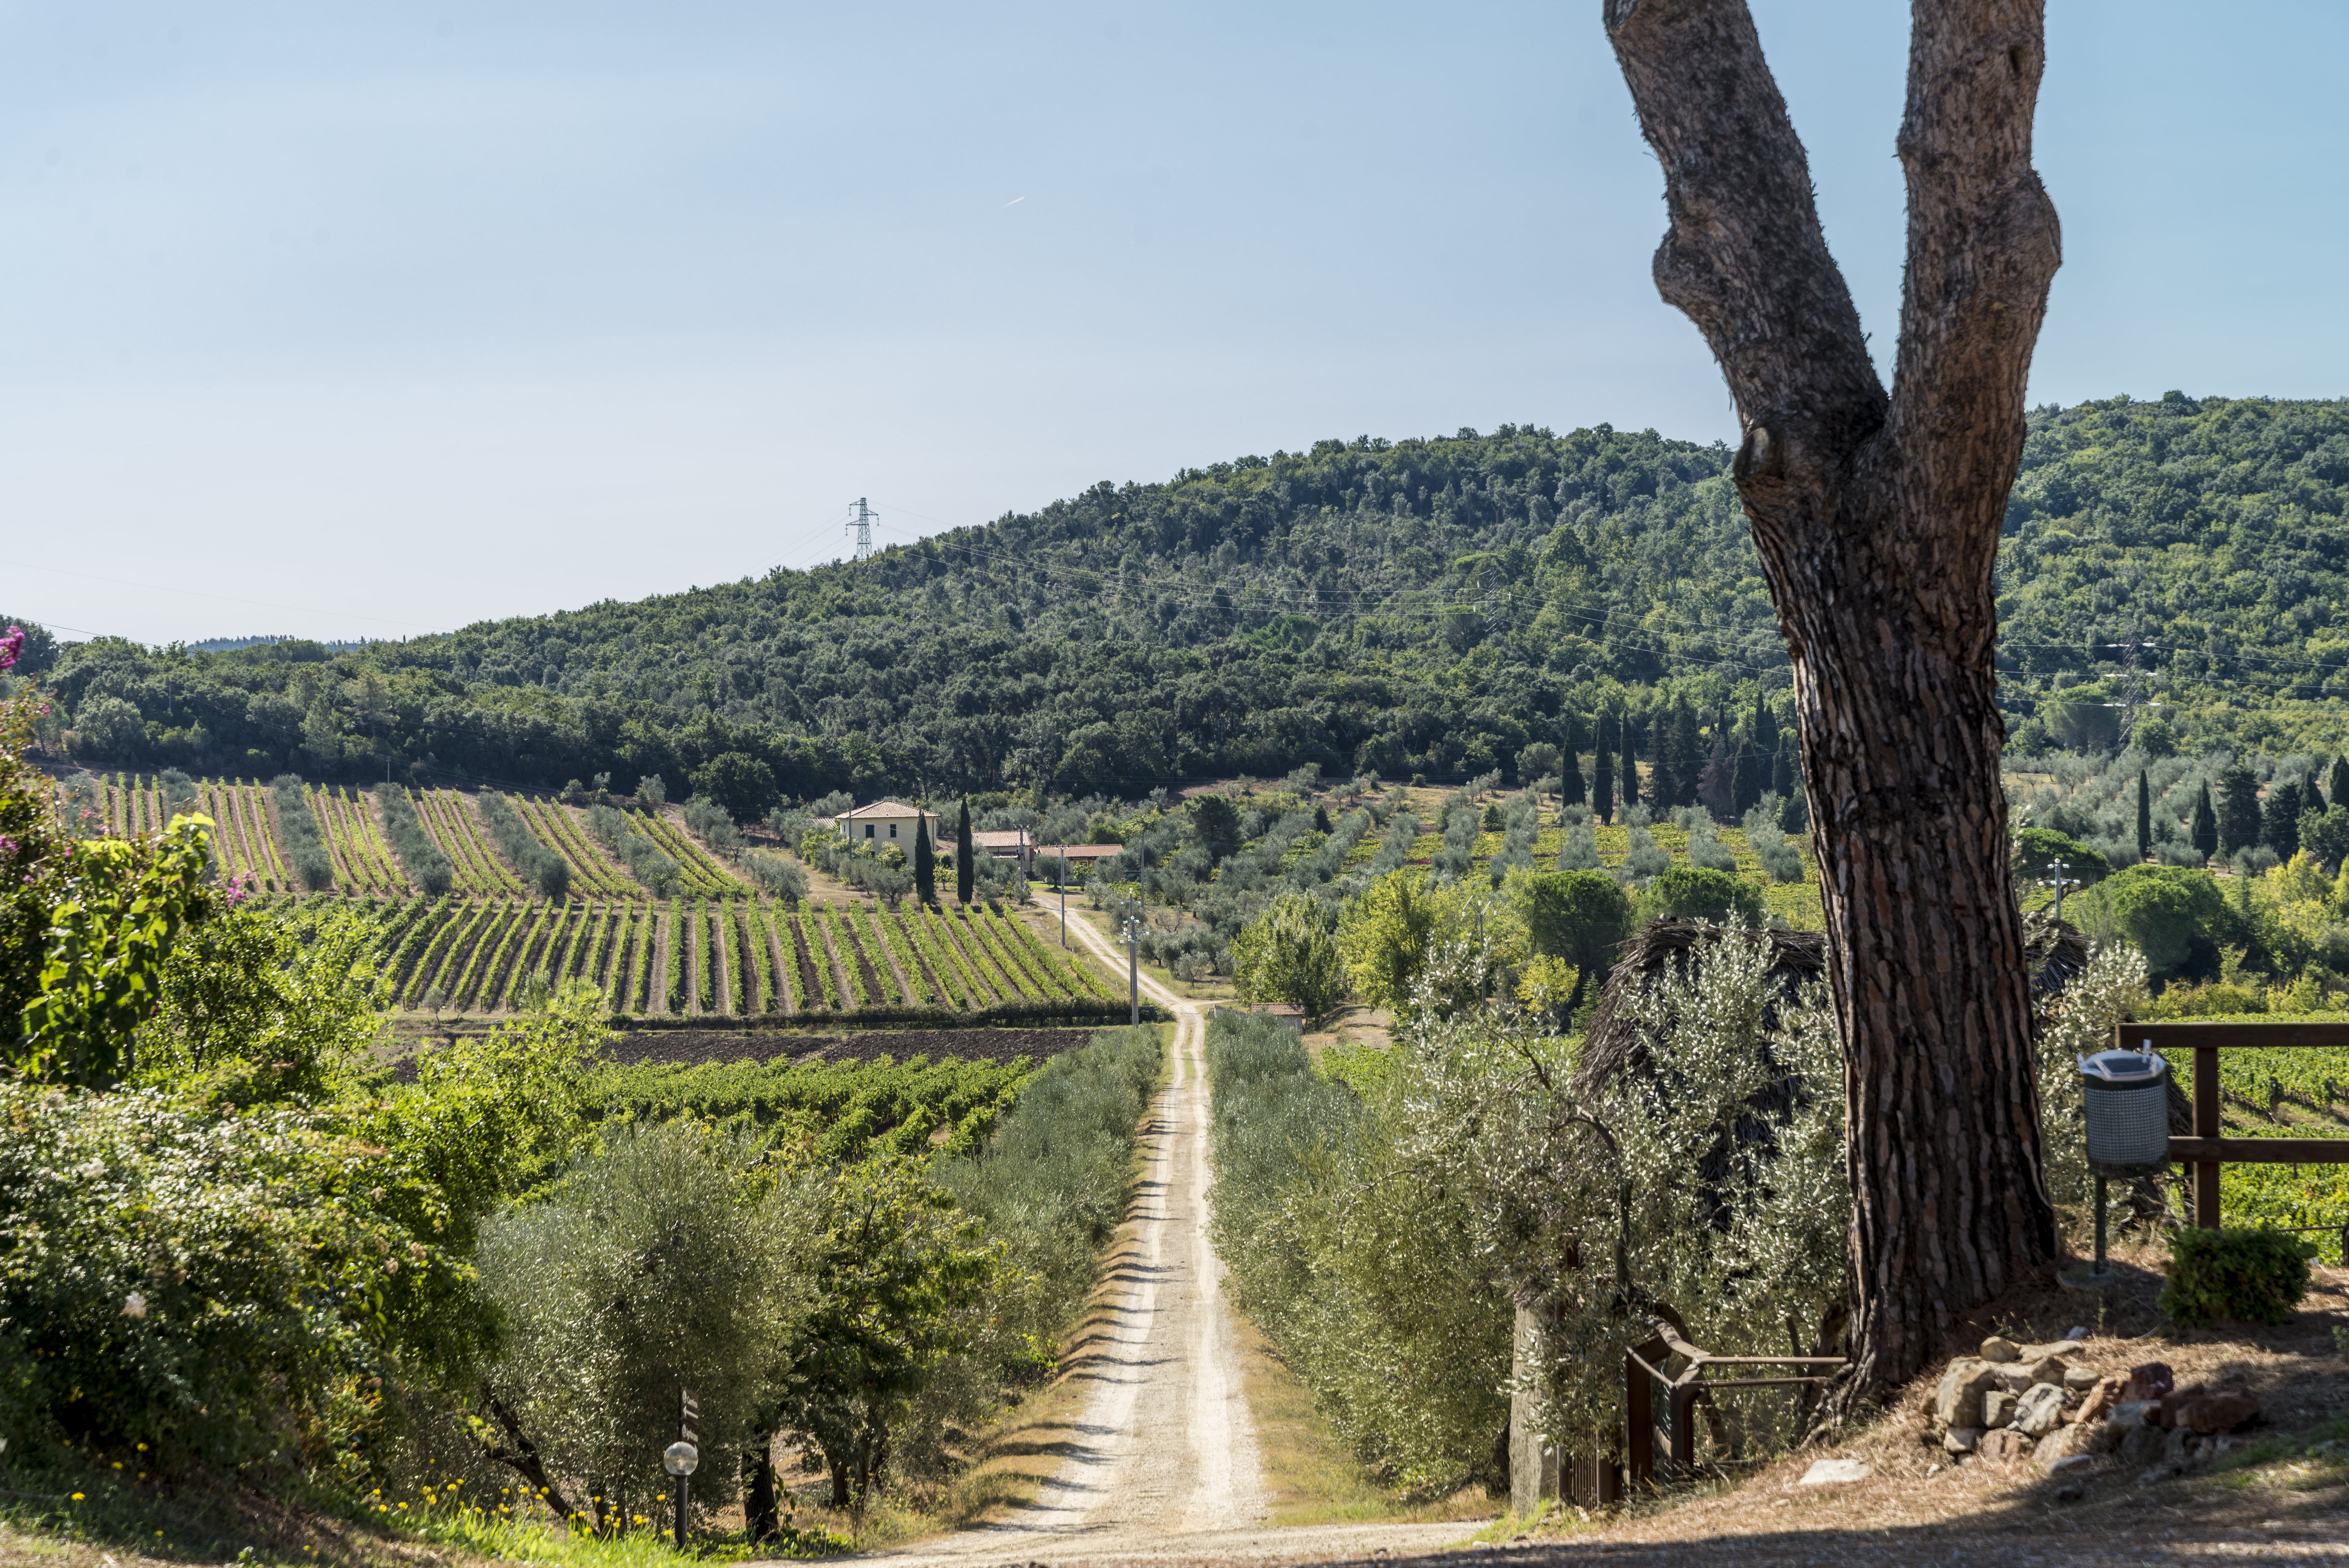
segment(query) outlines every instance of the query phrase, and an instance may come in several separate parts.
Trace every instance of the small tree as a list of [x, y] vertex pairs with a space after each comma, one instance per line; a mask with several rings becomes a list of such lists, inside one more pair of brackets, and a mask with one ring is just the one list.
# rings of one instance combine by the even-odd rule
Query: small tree
[[913, 869], [916, 896], [923, 904], [936, 903], [935, 851], [926, 825], [927, 817], [918, 819], [913, 861]]
[[903, 1156], [883, 1156], [841, 1171], [832, 1183], [812, 1278], [818, 1304], [792, 1372], [790, 1422], [814, 1438], [832, 1477], [833, 1507], [863, 1509], [890, 1464], [894, 1430], [945, 1357], [966, 1344], [997, 1268], [998, 1250], [980, 1242], [978, 1222], [958, 1215], [949, 1194], [933, 1184], [921, 1163]]
[[1590, 978], [1603, 977], [1619, 944], [1630, 934], [1631, 912], [1629, 899], [1612, 876], [1597, 870], [1568, 870], [1526, 874], [1512, 879], [1509, 888], [1523, 917], [1534, 953], [1573, 964], [1577, 973], [1568, 1007], [1579, 1006]]
[[1591, 798], [1592, 811], [1601, 822], [1611, 824], [1615, 803], [1612, 761], [1610, 756], [1611, 733], [1616, 725], [1610, 717], [1602, 715], [1598, 722], [1594, 758], [1594, 777]]
[[756, 820], [776, 804], [781, 795], [772, 769], [767, 762], [739, 751], [719, 754], [691, 774], [689, 781], [693, 793], [716, 800], [737, 824]]
[[[1618, 790], [1621, 803], [1627, 807], [1639, 804], [1642, 796], [1638, 763], [1641, 738], [1640, 723], [1627, 713], [1618, 723], [1619, 761]], [[1660, 746], [1652, 744], [1649, 748], [1651, 769], [1648, 795], [1661, 799], [1667, 771]]]
[[2208, 782], [2199, 785], [2189, 833], [2190, 841], [2206, 861], [2218, 851], [2220, 839], [2219, 827]]
[[2301, 792], [2296, 783], [2287, 780], [2275, 785], [2271, 790], [2261, 815], [2260, 841], [2274, 851], [2280, 861], [2289, 861], [2299, 849], [2299, 824], [2303, 807]]
[[1237, 810], [1227, 797], [1210, 793], [1195, 798], [1190, 806], [1195, 835], [1213, 859], [1220, 861], [1235, 852], [1241, 842], [1240, 822]]
[[1346, 967], [1335, 936], [1334, 924], [1320, 902], [1305, 893], [1293, 892], [1281, 894], [1233, 939], [1231, 949], [1236, 992], [1243, 1002], [1283, 1002], [1299, 1006], [1310, 1020], [1322, 1017], [1343, 1001], [1347, 991]]
[[2147, 769], [2140, 769], [2137, 783], [2137, 846], [2139, 861], [2151, 858], [2152, 838], [2149, 784]]
[[967, 799], [959, 805], [956, 857], [957, 887], [958, 903], [967, 905], [971, 902], [975, 879], [975, 864], [970, 815]]
[[2222, 770], [2219, 777], [2218, 848], [2229, 856], [2259, 843], [2262, 823], [2258, 782], [2250, 769], [2239, 764]]
[[666, 787], [661, 774], [640, 776], [635, 793], [635, 799], [639, 806], [649, 810], [657, 811], [666, 802]]
[[1760, 890], [1735, 875], [1717, 870], [1691, 866], [1676, 866], [1657, 876], [1646, 894], [1647, 908], [1655, 917], [1688, 917], [1725, 924], [1733, 917], [1747, 927], [1759, 927], [1764, 922], [1764, 911]]

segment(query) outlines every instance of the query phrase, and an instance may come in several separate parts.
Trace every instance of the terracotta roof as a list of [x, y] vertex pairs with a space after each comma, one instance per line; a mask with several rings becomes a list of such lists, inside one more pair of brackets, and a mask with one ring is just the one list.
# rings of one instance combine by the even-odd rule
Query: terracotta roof
[[894, 800], [885, 799], [843, 812], [829, 820], [836, 822], [868, 816], [906, 817], [920, 815], [935, 817], [937, 813]]

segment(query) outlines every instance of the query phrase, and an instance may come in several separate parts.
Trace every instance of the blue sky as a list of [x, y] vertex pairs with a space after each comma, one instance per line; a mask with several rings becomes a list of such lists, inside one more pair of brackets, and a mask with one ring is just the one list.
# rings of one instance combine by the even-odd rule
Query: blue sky
[[[838, 553], [854, 498], [872, 497], [887, 541], [1034, 506], [1084, 487], [1335, 437], [1606, 422], [1707, 440], [1734, 433], [1722, 385], [1692, 328], [1655, 299], [1647, 262], [1661, 227], [1661, 191], [1589, 0], [1563, 5], [0, 5], [0, 611], [152, 642], [226, 634], [397, 635], [812, 563]], [[2056, 4], [2037, 143], [2067, 248], [2034, 373], [2034, 401], [2163, 391], [2327, 397], [2349, 391], [2349, 324], [2337, 297], [2349, 215], [2349, 7], [2274, 5], [2246, 28], [2178, 4]], [[1764, 41], [1810, 150], [1826, 222], [1882, 355], [1895, 334], [1902, 194], [1890, 147], [1901, 104], [1906, 7], [1877, 4], [1758, 5]]]

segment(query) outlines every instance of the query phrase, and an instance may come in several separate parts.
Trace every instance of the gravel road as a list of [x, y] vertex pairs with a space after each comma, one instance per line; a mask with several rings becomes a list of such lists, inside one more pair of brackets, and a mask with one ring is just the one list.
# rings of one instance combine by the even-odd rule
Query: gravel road
[[[1204, 1017], [1198, 1007], [1144, 976], [1142, 986], [1177, 1017], [1172, 1080], [1154, 1109], [1134, 1245], [1111, 1282], [1111, 1319], [1098, 1349], [1077, 1375], [1093, 1379], [1071, 1450], [1035, 1501], [1014, 1517], [859, 1559], [890, 1564], [1166, 1562], [1275, 1563], [1427, 1551], [1464, 1540], [1475, 1524], [1318, 1526], [1285, 1530], [1265, 1524], [1268, 1505], [1223, 1276], [1206, 1234], [1209, 1109], [1204, 1061]], [[1123, 974], [1123, 954], [1087, 922], [1071, 920], [1071, 930], [1097, 958]]]

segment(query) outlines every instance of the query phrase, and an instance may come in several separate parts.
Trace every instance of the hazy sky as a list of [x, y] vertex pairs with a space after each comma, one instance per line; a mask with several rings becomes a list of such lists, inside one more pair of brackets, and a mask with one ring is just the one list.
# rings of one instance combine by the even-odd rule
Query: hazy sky
[[[1328, 438], [1605, 422], [1705, 440], [1734, 435], [1725, 393], [1695, 331], [1655, 299], [1648, 259], [1662, 227], [1660, 188], [1599, 26], [1599, 4], [1043, 5], [218, 4], [0, 4], [0, 612], [153, 642], [230, 634], [398, 635], [812, 563], [839, 552], [850, 504], [872, 497], [886, 541], [1033, 507], [1081, 488]], [[2249, 27], [2168, 0], [2056, 2], [2037, 147], [2066, 240], [2033, 397], [2349, 393], [2349, 324], [2339, 300], [2349, 209], [2349, 6], [2277, 4]], [[1826, 223], [1882, 356], [1895, 335], [1902, 191], [1890, 149], [1901, 103], [1906, 8], [1854, 2], [1758, 5], [1764, 37], [1809, 149]]]

